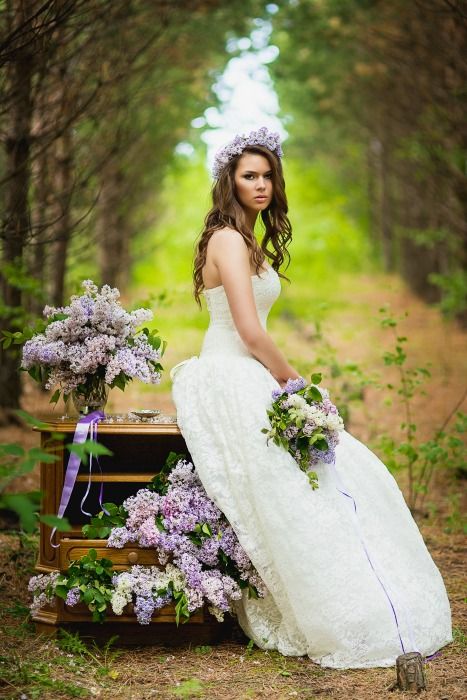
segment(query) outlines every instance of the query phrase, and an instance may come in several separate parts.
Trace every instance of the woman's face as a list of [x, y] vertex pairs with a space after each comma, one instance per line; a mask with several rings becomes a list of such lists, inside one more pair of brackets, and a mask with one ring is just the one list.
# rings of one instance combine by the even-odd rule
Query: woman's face
[[238, 161], [234, 177], [237, 198], [242, 207], [254, 215], [267, 208], [271, 202], [273, 194], [272, 171], [269, 162], [265, 156], [258, 154], [248, 153], [244, 153]]

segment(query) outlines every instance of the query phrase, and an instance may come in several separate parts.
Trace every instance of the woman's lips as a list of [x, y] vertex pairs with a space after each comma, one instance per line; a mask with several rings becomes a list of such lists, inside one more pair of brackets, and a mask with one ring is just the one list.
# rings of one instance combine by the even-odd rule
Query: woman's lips
[[269, 198], [266, 196], [258, 196], [256, 197], [255, 198], [255, 199], [260, 201], [264, 201]]

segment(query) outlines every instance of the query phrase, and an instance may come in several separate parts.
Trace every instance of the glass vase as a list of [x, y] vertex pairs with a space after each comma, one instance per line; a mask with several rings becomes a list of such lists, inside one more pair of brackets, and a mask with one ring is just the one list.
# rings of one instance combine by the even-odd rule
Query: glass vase
[[82, 392], [76, 389], [71, 392], [73, 403], [76, 409], [80, 415], [87, 415], [92, 412], [98, 410], [103, 410], [107, 402], [110, 387], [105, 383], [103, 379], [93, 380]]

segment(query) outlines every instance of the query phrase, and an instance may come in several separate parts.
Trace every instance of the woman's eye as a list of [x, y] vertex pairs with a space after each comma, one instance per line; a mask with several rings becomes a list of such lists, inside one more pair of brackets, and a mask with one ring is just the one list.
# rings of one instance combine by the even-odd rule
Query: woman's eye
[[[255, 176], [251, 174], [248, 174], [244, 175], [245, 179], [253, 179]], [[270, 174], [265, 175], [265, 178], [270, 179], [272, 179], [272, 173]]]

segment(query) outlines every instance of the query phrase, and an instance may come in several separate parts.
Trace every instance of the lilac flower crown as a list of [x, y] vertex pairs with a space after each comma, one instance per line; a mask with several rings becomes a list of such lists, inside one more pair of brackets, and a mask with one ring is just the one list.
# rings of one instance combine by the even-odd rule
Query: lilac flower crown
[[236, 135], [234, 139], [216, 153], [212, 170], [212, 174], [215, 179], [218, 178], [224, 166], [236, 155], [240, 155], [247, 146], [261, 145], [273, 152], [279, 157], [283, 157], [279, 133], [268, 131], [267, 127], [262, 127], [256, 131], [251, 131], [247, 136], [243, 135]]

